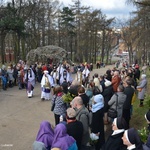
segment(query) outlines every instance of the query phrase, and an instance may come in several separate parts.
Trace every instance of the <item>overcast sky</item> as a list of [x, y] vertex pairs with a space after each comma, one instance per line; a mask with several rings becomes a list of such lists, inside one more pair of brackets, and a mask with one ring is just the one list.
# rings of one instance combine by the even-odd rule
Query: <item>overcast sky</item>
[[[135, 9], [132, 4], [128, 5], [126, 4], [126, 0], [81, 0], [81, 4], [84, 6], [90, 6], [94, 8], [95, 9], [101, 9], [103, 13], [107, 15], [108, 18], [112, 17], [123, 18], [121, 19], [125, 18], [129, 18], [130, 14], [134, 9], [135, 11]], [[59, 1], [64, 3], [64, 5], [73, 4], [72, 1], [73, 0], [59, 0]]]

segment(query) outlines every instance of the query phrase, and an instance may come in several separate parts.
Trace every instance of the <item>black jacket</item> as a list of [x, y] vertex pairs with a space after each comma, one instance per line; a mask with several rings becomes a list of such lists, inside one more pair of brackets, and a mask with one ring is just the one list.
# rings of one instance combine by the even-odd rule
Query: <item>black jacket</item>
[[66, 126], [67, 128], [67, 133], [75, 139], [79, 150], [80, 150], [81, 146], [83, 131], [83, 126], [81, 122], [76, 120], [76, 121], [68, 123]]
[[101, 109], [95, 112], [96, 113], [91, 113], [93, 114], [92, 118], [91, 131], [93, 133], [98, 133], [99, 131], [99, 134], [100, 132], [98, 141], [95, 145], [95, 150], [99, 150], [105, 142], [104, 124], [103, 119], [104, 114], [104, 110], [102, 107]]
[[112, 85], [111, 85], [107, 87], [106, 86], [102, 94], [104, 98], [104, 112], [107, 112], [109, 108], [108, 103], [109, 99], [110, 100], [114, 93]]
[[79, 95], [82, 99], [83, 101], [83, 105], [84, 103], [85, 107], [87, 107], [90, 99], [85, 93], [80, 95]]
[[124, 91], [125, 94], [127, 95], [126, 100], [124, 103], [123, 109], [130, 109], [131, 105], [132, 98], [134, 93], [134, 90], [131, 86], [127, 86]]
[[121, 150], [126, 147], [123, 145], [122, 135], [123, 137], [124, 132], [114, 135], [110, 135], [107, 140], [105, 144], [102, 148], [102, 150]]

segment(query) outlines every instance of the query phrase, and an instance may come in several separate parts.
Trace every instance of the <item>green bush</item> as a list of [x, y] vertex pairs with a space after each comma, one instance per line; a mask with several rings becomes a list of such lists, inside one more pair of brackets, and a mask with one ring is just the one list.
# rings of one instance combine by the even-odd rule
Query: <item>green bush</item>
[[143, 143], [146, 143], [149, 133], [148, 129], [145, 127], [140, 130], [138, 130], [138, 132]]

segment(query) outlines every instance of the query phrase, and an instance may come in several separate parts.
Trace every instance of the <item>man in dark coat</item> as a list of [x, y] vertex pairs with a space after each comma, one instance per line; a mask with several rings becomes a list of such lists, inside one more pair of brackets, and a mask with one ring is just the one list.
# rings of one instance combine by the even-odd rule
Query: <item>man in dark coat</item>
[[72, 108], [74, 108], [75, 109], [77, 114], [76, 117], [77, 120], [82, 122], [83, 128], [82, 144], [81, 148], [82, 150], [86, 150], [88, 149], [88, 145], [90, 136], [89, 131], [89, 124], [90, 118], [88, 109], [84, 106], [82, 98], [79, 96], [78, 96], [74, 98], [71, 103]]
[[139, 66], [137, 64], [135, 67], [134, 79], [137, 80], [138, 79], [139, 80], [140, 79], [140, 75], [141, 73], [139, 69]]
[[125, 88], [124, 93], [127, 95], [126, 100], [124, 103], [123, 108], [123, 117], [127, 123], [128, 125], [128, 129], [129, 127], [129, 122], [131, 118], [130, 110], [131, 108], [131, 104], [132, 98], [134, 94], [134, 90], [132, 86], [131, 88], [132, 82], [132, 80], [130, 79], [126, 79], [128, 80], [124, 81], [124, 83], [123, 83]]
[[105, 84], [105, 87], [103, 92], [102, 93], [102, 94], [104, 98], [104, 113], [105, 111], [104, 116], [104, 124], [108, 124], [109, 123], [108, 120], [107, 114], [109, 107], [108, 102], [111, 98], [112, 97], [114, 92], [113, 93], [113, 88], [110, 81], [108, 80], [106, 80], [104, 84]]
[[67, 133], [71, 136], [76, 140], [76, 143], [78, 147], [78, 150], [82, 149], [81, 148], [81, 145], [83, 133], [83, 126], [81, 122], [76, 120], [76, 111], [72, 108], [68, 108], [67, 111], [67, 118], [66, 116], [67, 122], [67, 126], [66, 124], [67, 129]]

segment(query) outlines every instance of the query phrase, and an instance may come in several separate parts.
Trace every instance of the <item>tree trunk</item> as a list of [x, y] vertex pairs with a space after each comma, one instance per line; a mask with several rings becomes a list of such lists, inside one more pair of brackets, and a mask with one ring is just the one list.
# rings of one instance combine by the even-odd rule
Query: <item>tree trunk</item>
[[101, 58], [101, 62], [104, 62], [104, 56], [105, 44], [105, 29], [103, 29], [103, 33], [102, 46]]
[[96, 36], [97, 31], [96, 29], [94, 36], [94, 56], [95, 54], [94, 58], [95, 56], [94, 62], [96, 65], [97, 57], [97, 49], [96, 45], [97, 41], [97, 34]]
[[6, 33], [3, 31], [1, 31], [1, 56], [2, 64], [4, 64], [6, 59], [5, 56], [5, 41]]

